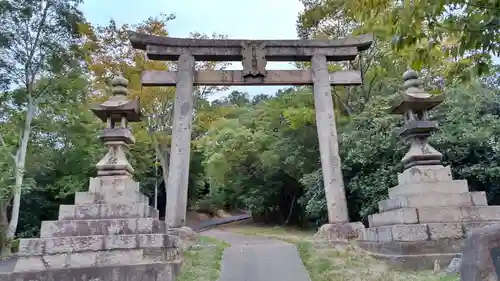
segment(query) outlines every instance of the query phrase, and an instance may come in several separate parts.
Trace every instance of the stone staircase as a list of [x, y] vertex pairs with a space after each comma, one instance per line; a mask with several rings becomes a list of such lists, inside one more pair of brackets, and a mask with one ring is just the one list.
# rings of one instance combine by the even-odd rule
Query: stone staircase
[[21, 239], [19, 247], [19, 257], [13, 272], [27, 272], [66, 269], [77, 269], [85, 274], [84, 268], [88, 268], [94, 271], [101, 267], [137, 267], [141, 265], [153, 265], [164, 280], [174, 280], [182, 262], [180, 248], [180, 241], [178, 236], [167, 234], [164, 222], [158, 219], [158, 211], [148, 205], [148, 198], [139, 192], [139, 185], [129, 176], [101, 176], [91, 179], [88, 192], [78, 192], [75, 196], [75, 205], [62, 205], [59, 210], [59, 217], [57, 221], [46, 221], [42, 223], [40, 238]]

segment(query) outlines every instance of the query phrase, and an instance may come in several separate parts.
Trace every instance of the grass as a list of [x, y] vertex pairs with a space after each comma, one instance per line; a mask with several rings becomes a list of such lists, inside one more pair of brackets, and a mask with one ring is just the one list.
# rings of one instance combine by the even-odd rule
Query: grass
[[444, 276], [440, 274], [429, 271], [415, 272], [405, 272], [392, 269], [385, 264], [370, 257], [364, 252], [353, 247], [348, 247], [345, 251], [341, 251], [333, 249], [319, 249], [314, 247], [312, 243], [312, 232], [302, 231], [294, 229], [278, 227], [233, 226], [226, 230], [244, 234], [264, 236], [287, 241], [296, 245], [302, 260], [309, 273], [311, 281], [403, 281], [459, 281], [459, 276]]
[[189, 248], [188, 250], [184, 252], [184, 260], [178, 280], [179, 281], [215, 281], [219, 278], [220, 272], [220, 261], [221, 261], [224, 249], [230, 245], [226, 243], [210, 237], [203, 236], [199, 236], [196, 243]]

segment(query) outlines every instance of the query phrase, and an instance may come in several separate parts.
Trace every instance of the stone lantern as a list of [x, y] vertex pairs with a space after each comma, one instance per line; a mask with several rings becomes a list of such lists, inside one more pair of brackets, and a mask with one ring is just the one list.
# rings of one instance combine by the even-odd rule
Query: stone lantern
[[128, 90], [128, 80], [120, 76], [115, 78], [111, 81], [112, 89], [112, 96], [106, 101], [100, 104], [94, 105], [91, 109], [97, 117], [107, 124], [100, 138], [108, 148], [108, 152], [97, 164], [98, 176], [131, 176], [134, 171], [126, 157], [125, 152], [129, 145], [135, 143], [135, 139], [132, 134], [131, 130], [128, 126], [128, 122], [137, 122], [141, 119], [139, 99], [127, 100]]
[[437, 123], [428, 120], [430, 110], [440, 104], [444, 99], [443, 95], [432, 95], [426, 92], [422, 87], [422, 83], [419, 78], [417, 73], [413, 71], [409, 71], [403, 74], [404, 86], [406, 89], [401, 98], [391, 109], [390, 113], [403, 115], [405, 123], [396, 133], [402, 138], [410, 142], [410, 149], [401, 161], [406, 169], [416, 166], [441, 165], [442, 154], [431, 146], [428, 142], [431, 133], [437, 129]]
[[479, 191], [470, 192], [466, 180], [452, 178], [451, 166], [442, 166], [442, 155], [428, 143], [428, 138], [437, 128], [437, 124], [429, 120], [428, 112], [443, 101], [443, 95], [431, 95], [424, 90], [416, 72], [408, 71], [403, 76], [405, 90], [400, 99], [391, 109], [391, 113], [404, 115], [404, 125], [396, 131], [399, 136], [410, 143], [410, 149], [401, 161], [404, 166], [402, 173], [398, 173], [398, 184], [388, 189], [388, 198], [378, 202], [379, 212], [368, 216], [369, 228], [358, 230], [358, 245], [365, 249], [375, 257], [387, 261], [392, 265], [409, 269], [435, 268], [437, 263], [442, 267], [447, 266], [453, 258], [460, 256], [466, 233], [476, 227], [500, 222], [500, 206], [488, 206], [485, 192]]

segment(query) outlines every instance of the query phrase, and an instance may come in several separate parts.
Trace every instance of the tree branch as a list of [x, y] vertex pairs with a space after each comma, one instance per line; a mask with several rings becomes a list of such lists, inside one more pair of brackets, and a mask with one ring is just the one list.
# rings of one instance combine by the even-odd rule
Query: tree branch
[[[4, 140], [2, 135], [0, 133], [0, 145], [2, 145], [2, 146], [7, 148], [7, 145]], [[14, 155], [11, 153], [9, 153], [9, 156], [14, 160], [16, 159]]]

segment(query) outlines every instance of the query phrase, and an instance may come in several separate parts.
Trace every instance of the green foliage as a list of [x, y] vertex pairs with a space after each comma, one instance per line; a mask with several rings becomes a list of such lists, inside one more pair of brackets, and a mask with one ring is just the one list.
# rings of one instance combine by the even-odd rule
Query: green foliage
[[[446, 64], [446, 78], [453, 79], [458, 78], [468, 80], [475, 75], [487, 73], [490, 68], [491, 55], [500, 55], [500, 39], [498, 32], [500, 25], [500, 1], [467, 1], [463, 0], [445, 1], [405, 1], [383, 0], [372, 1], [356, 0], [352, 1], [330, 0], [325, 1], [313, 0], [302, 0], [306, 8], [304, 12], [299, 16], [298, 25], [299, 36], [304, 38], [319, 37], [343, 37], [352, 33], [374, 33], [380, 43], [389, 44], [399, 57], [404, 57], [407, 61], [407, 66], [419, 70], [423, 69], [435, 71]], [[443, 58], [447, 58], [444, 64]]]

